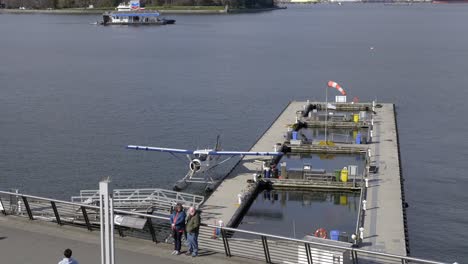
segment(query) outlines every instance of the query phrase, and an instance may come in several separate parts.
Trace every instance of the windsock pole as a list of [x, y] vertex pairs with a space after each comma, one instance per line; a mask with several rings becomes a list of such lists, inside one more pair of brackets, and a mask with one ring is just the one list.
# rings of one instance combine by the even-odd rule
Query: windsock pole
[[[326, 101], [325, 106], [326, 110], [325, 123], [325, 144], [328, 145], [327, 136], [327, 132], [328, 114], [328, 89], [326, 89]], [[345, 96], [346, 95], [346, 91], [337, 83], [334, 81], [330, 81], [332, 80], [328, 81], [327, 86], [330, 88], [334, 88], [338, 90], [341, 94]]]
[[325, 145], [328, 145], [327, 136], [327, 130], [328, 114], [328, 88], [326, 88], [326, 101], [325, 106], [326, 110], [325, 121]]

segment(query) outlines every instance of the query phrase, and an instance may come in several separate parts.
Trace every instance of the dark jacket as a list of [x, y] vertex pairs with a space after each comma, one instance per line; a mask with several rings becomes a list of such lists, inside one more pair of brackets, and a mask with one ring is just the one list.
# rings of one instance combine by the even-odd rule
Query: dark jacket
[[177, 213], [177, 211], [172, 212], [174, 213], [170, 216], [170, 222], [171, 224], [175, 223], [175, 227], [176, 231], [181, 231], [185, 230], [185, 225], [186, 213], [182, 210], [181, 212]]
[[200, 214], [197, 210], [196, 212], [192, 217], [189, 213], [187, 221], [186, 228], [187, 233], [198, 233], [200, 225]]

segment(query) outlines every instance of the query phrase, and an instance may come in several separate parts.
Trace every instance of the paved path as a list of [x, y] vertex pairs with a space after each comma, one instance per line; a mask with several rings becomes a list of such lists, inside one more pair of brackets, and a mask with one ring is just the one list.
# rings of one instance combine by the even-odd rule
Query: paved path
[[[0, 263], [16, 264], [35, 263], [56, 263], [63, 258], [63, 253], [64, 249], [68, 248], [72, 249], [74, 257], [78, 260], [80, 264], [95, 264], [100, 263], [100, 256], [99, 231], [90, 232], [85, 229], [71, 226], [58, 226], [57, 224], [40, 221], [31, 221], [22, 217], [8, 216], [0, 216]], [[156, 244], [149, 241], [127, 237], [123, 238], [115, 238], [116, 247], [115, 251], [117, 264], [162, 263], [174, 264], [179, 263], [214, 263], [218, 264], [231, 263], [259, 263], [248, 259], [232, 258], [227, 258], [221, 254], [209, 252], [201, 250], [199, 257], [195, 258], [183, 255], [179, 256], [171, 256], [172, 245], [160, 243]]]

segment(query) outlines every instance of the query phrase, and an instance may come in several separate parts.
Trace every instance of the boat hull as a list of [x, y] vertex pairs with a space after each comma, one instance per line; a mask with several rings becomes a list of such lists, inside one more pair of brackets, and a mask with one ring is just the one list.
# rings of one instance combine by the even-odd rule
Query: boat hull
[[157, 21], [151, 22], [109, 22], [105, 23], [102, 21], [99, 23], [102, 25], [106, 25], [104, 26], [111, 25], [122, 25], [143, 26], [147, 26], [151, 25], [155, 26], [164, 25], [168, 25], [175, 24], [175, 20], [173, 19], [168, 19], [166, 20]]

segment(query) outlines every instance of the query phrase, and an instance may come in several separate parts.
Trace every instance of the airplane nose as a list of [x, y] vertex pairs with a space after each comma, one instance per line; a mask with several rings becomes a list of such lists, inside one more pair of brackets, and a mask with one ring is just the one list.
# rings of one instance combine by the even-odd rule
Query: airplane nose
[[201, 166], [201, 162], [199, 160], [195, 159], [190, 162], [189, 167], [192, 172], [196, 172], [200, 170]]

